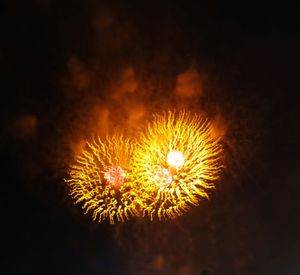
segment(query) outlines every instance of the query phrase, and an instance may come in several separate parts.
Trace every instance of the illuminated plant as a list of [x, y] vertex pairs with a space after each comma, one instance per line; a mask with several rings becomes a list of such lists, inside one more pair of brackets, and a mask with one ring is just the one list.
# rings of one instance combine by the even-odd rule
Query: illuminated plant
[[132, 216], [137, 214], [135, 204], [136, 190], [129, 177], [131, 156], [133, 152], [133, 143], [130, 139], [126, 139], [120, 134], [115, 134], [102, 140], [98, 137], [90, 142], [86, 142], [86, 145], [80, 155], [76, 157], [75, 163], [69, 168], [69, 179], [66, 180], [70, 189], [70, 194], [76, 203], [81, 203], [84, 210], [85, 208], [85, 214], [91, 212], [94, 220], [102, 221], [109, 218], [110, 223], [114, 223], [115, 220], [124, 221]]
[[176, 112], [169, 112], [159, 115], [155, 115], [153, 120], [142, 135], [138, 146], [133, 155], [133, 174], [140, 187], [142, 194], [140, 200], [140, 204], [143, 208], [143, 216], [150, 216], [151, 221], [156, 215], [159, 219], [176, 217], [189, 209], [191, 205], [198, 205], [201, 198], [208, 197], [208, 189], [214, 188], [214, 183], [219, 177], [222, 165], [221, 163], [222, 151], [220, 140], [216, 139], [212, 133], [213, 127], [211, 123], [203, 116], [184, 111]]

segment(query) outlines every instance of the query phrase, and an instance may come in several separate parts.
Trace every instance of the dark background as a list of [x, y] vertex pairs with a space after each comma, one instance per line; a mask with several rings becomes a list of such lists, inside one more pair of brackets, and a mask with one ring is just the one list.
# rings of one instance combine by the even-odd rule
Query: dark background
[[[2, 262], [0, 274], [289, 274], [300, 274], [299, 169], [299, 76], [300, 46], [297, 9], [285, 2], [280, 5], [255, 3], [199, 2], [176, 1], [160, 3], [159, 1], [113, 2], [106, 4], [99, 1], [74, 1], [32, 0], [0, 2], [1, 32], [0, 58], [1, 66], [1, 194]], [[69, 98], [62, 83], [68, 73], [68, 61], [75, 56], [89, 64], [95, 59], [104, 68], [112, 69], [128, 62], [139, 68], [145, 68], [146, 74], [159, 74], [167, 79], [192, 62], [210, 75], [210, 87], [217, 87], [216, 99], [224, 116], [231, 121], [228, 136], [228, 169], [210, 199], [174, 221], [153, 222], [131, 221], [125, 224], [112, 225], [92, 222], [89, 217], [83, 215], [79, 207], [73, 205], [63, 181], [66, 174], [64, 161], [60, 157], [69, 154], [63, 138], [73, 126], [72, 117], [81, 114], [78, 98]], [[101, 37], [93, 29], [93, 19], [109, 12], [118, 15], [117, 26]], [[166, 55], [168, 60], [150, 68], [146, 64], [153, 58]], [[110, 31], [118, 37], [122, 32], [122, 25], [128, 26], [124, 45], [118, 38], [111, 40]], [[104, 95], [99, 92], [100, 101]]]

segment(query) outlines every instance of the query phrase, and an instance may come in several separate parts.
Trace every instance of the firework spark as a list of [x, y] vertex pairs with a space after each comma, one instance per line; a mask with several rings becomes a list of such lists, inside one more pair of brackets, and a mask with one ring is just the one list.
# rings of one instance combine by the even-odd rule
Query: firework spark
[[70, 178], [66, 180], [70, 188], [70, 194], [76, 203], [82, 203], [82, 208], [85, 209], [85, 214], [91, 212], [94, 220], [102, 221], [109, 218], [110, 223], [114, 223], [116, 219], [120, 221], [124, 221], [137, 214], [135, 204], [136, 190], [131, 182], [129, 175], [131, 154], [133, 153], [133, 143], [130, 139], [126, 139], [120, 134], [115, 134], [111, 137], [107, 137], [103, 142], [99, 137], [90, 142], [86, 142], [86, 147], [76, 159], [75, 163], [70, 168], [69, 172]]
[[219, 177], [222, 166], [221, 162], [222, 150], [219, 139], [215, 138], [212, 133], [213, 127], [211, 123], [205, 117], [187, 112], [183, 111], [179, 112], [170, 112], [154, 116], [154, 120], [148, 126], [145, 133], [141, 135], [141, 140], [133, 156], [133, 172], [134, 176], [139, 183], [142, 191], [142, 198], [143, 216], [149, 215], [152, 220], [156, 215], [159, 219], [168, 218], [173, 218], [187, 211], [191, 205], [198, 205], [202, 197], [208, 197], [208, 189], [214, 188], [214, 183]]

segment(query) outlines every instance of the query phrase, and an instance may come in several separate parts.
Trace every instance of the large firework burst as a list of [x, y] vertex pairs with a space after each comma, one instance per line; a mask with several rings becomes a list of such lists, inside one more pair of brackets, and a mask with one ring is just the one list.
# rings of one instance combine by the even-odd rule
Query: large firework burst
[[143, 210], [143, 216], [149, 215], [152, 220], [156, 215], [159, 219], [168, 218], [173, 218], [183, 213], [189, 209], [191, 205], [198, 205], [201, 197], [208, 197], [208, 189], [214, 188], [214, 182], [218, 179], [222, 165], [221, 164], [222, 148], [219, 141], [212, 133], [213, 127], [209, 120], [203, 116], [184, 111], [176, 112], [169, 112], [154, 116], [154, 120], [149, 124], [145, 132], [141, 135], [141, 139], [133, 156], [133, 173], [136, 180], [140, 185], [142, 192], [142, 196], [140, 200]]
[[102, 140], [99, 137], [89, 142], [86, 142], [85, 148], [80, 155], [76, 157], [75, 163], [69, 168], [69, 179], [67, 179], [70, 189], [70, 194], [76, 203], [82, 203], [82, 208], [85, 209], [85, 213], [91, 212], [94, 220], [101, 221], [108, 218], [111, 224], [116, 220], [123, 221], [130, 218], [130, 216], [136, 215], [136, 208], [134, 204], [137, 191], [129, 178], [130, 162], [131, 156], [133, 152], [134, 143], [128, 138], [124, 138], [122, 134], [115, 133], [115, 134]]

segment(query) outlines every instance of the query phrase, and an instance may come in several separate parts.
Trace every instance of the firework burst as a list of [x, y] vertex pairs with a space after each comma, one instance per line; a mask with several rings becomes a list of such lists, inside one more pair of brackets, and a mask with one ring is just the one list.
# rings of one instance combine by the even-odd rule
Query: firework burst
[[219, 139], [215, 138], [213, 134], [213, 127], [206, 117], [184, 111], [178, 112], [170, 112], [154, 116], [154, 120], [149, 124], [145, 132], [141, 135], [141, 139], [133, 156], [133, 174], [137, 182], [139, 182], [142, 196], [140, 200], [143, 210], [143, 216], [150, 216], [151, 221], [156, 216], [160, 219], [177, 217], [188, 210], [191, 205], [198, 205], [201, 198], [208, 197], [208, 189], [214, 188], [214, 183], [219, 177], [222, 166], [221, 164], [222, 150]]
[[120, 134], [115, 134], [102, 140], [98, 137], [90, 142], [86, 142], [85, 148], [80, 155], [76, 157], [75, 163], [69, 168], [69, 179], [66, 180], [70, 188], [70, 194], [76, 203], [81, 203], [84, 210], [85, 208], [85, 214], [91, 212], [94, 220], [102, 221], [109, 218], [110, 223], [114, 223], [115, 220], [124, 221], [137, 214], [135, 204], [136, 190], [129, 177], [130, 172], [130, 162], [133, 151], [134, 144], [130, 139], [126, 139]]

